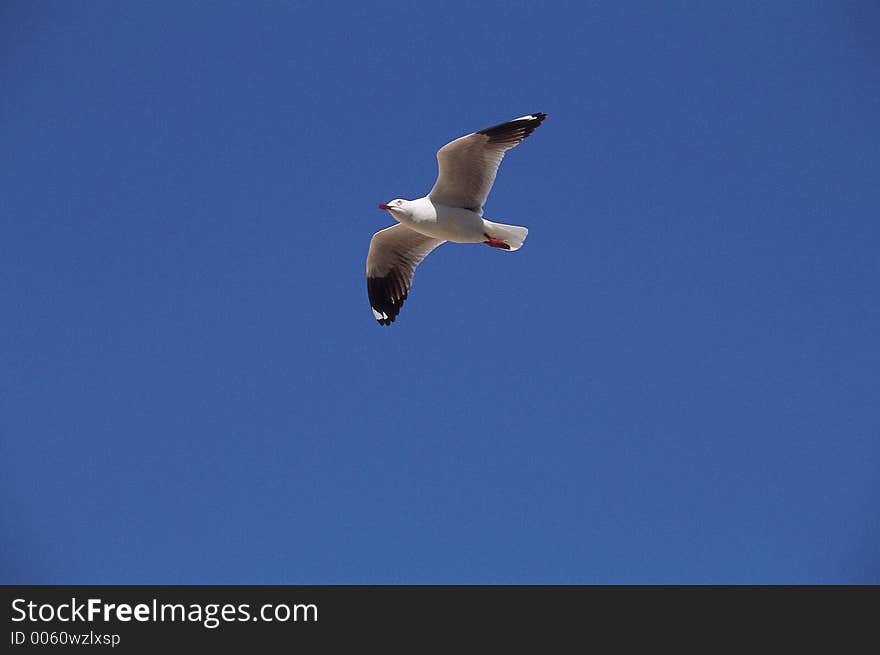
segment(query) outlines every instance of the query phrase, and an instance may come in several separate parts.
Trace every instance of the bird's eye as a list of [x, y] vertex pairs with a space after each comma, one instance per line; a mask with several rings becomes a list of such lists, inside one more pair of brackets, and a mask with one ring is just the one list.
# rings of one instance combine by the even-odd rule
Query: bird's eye
[[397, 200], [396, 203], [398, 206], [402, 205], [402, 200]]

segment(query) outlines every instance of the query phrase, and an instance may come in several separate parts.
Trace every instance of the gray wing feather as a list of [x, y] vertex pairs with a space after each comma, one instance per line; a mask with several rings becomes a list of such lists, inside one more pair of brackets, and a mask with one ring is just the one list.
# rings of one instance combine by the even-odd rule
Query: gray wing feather
[[426, 236], [401, 224], [398, 224], [375, 233], [371, 241], [366, 263], [367, 285], [368, 295], [374, 316], [381, 325], [390, 325], [398, 315], [411, 288], [415, 270], [419, 263], [434, 249], [443, 243], [443, 240]]
[[498, 168], [507, 150], [513, 148], [532, 133], [546, 119], [546, 114], [534, 113], [461, 137], [442, 147], [437, 153], [439, 171], [437, 180], [429, 195], [432, 201], [449, 206], [466, 208], [480, 213], [494, 182]]

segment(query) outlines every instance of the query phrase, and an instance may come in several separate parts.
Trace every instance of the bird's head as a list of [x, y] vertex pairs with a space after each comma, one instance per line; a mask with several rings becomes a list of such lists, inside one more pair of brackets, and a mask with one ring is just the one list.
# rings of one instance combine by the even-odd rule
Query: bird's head
[[394, 199], [387, 203], [379, 204], [378, 208], [392, 213], [392, 215], [397, 214], [407, 214], [409, 201], [402, 199]]

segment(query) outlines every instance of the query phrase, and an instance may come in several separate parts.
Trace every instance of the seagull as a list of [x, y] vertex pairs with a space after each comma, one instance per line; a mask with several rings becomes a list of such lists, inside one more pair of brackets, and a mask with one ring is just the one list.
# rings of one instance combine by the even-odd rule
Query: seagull
[[437, 153], [439, 171], [437, 179], [428, 195], [414, 200], [395, 199], [377, 206], [387, 211], [397, 224], [377, 232], [371, 240], [366, 262], [367, 290], [373, 314], [380, 325], [389, 326], [398, 315], [411, 288], [416, 267], [432, 251], [446, 241], [457, 243], [483, 243], [489, 246], [511, 252], [518, 250], [526, 239], [528, 228], [492, 222], [483, 218], [483, 206], [491, 189], [504, 154], [531, 134], [548, 115], [542, 113], [534, 113], [460, 137], [443, 146]]

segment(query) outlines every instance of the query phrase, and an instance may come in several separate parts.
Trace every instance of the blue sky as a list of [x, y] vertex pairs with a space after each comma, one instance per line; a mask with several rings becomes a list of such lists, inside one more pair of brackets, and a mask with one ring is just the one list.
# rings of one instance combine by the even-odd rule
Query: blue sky
[[[0, 368], [2, 583], [880, 583], [880, 226], [880, 45], [880, 10], [875, 3], [443, 3], [47, 3], [5, 2], [0, 9], [0, 257]], [[512, 254], [480, 246], [443, 246], [423, 262], [399, 320], [387, 329], [374, 323], [365, 294], [364, 263], [370, 236], [391, 222], [376, 203], [424, 195], [434, 182], [436, 149], [459, 135], [537, 110], [550, 115], [540, 129], [505, 158], [485, 216], [531, 228], [525, 248]]]

